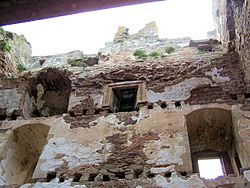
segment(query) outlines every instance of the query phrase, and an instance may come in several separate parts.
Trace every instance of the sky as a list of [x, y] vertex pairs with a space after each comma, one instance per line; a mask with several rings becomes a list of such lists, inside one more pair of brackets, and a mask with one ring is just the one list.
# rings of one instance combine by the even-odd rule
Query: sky
[[100, 48], [105, 46], [105, 42], [112, 41], [119, 25], [129, 28], [129, 33], [132, 34], [137, 32], [144, 27], [144, 25], [152, 21], [156, 21], [159, 31], [159, 36], [162, 38], [192, 37], [194, 39], [202, 39], [206, 38], [207, 31], [215, 30], [212, 17], [212, 0], [166, 0], [166, 1], [136, 5], [90, 12], [82, 13], [54, 18], [11, 25], [5, 26], [4, 29], [19, 34], [23, 34], [32, 46], [32, 55], [50, 55], [69, 52], [76, 50], [81, 50], [85, 54], [90, 54], [97, 53]]
[[198, 162], [200, 177], [207, 179], [214, 179], [220, 176], [224, 176], [223, 170], [222, 169], [221, 160], [218, 158], [214, 158], [216, 159], [199, 159]]

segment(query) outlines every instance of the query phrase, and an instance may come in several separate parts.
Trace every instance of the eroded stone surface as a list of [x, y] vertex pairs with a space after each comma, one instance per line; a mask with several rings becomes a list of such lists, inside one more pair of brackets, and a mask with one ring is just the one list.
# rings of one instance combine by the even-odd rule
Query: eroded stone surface
[[[222, 38], [222, 47], [218, 41], [212, 40], [191, 41], [190, 47], [181, 47], [190, 39], [160, 39], [155, 22], [147, 24], [144, 28], [134, 35], [130, 35], [125, 27], [120, 27], [114, 41], [105, 45], [98, 55], [88, 56], [84, 55], [79, 51], [47, 57], [34, 57], [34, 62], [29, 67], [29, 71], [23, 73], [17, 79], [6, 77], [0, 81], [0, 152], [1, 156], [0, 185], [26, 184], [21, 187], [184, 187], [210, 187], [235, 185], [242, 186], [246, 180], [239, 173], [240, 164], [245, 170], [250, 165], [249, 134], [249, 94], [246, 85], [246, 71], [242, 69], [242, 61], [246, 54], [246, 46], [245, 38], [239, 46], [239, 40], [234, 38], [239, 30], [245, 37], [246, 30], [239, 29], [238, 21], [242, 19], [243, 28], [245, 29], [246, 8], [250, 6], [244, 2], [241, 6], [235, 1], [220, 1], [221, 9], [218, 13], [223, 15], [222, 20], [216, 20], [222, 22], [221, 33], [227, 32]], [[224, 177], [211, 180], [200, 179], [195, 168], [197, 153], [202, 152], [207, 157], [207, 151], [222, 157], [226, 172]], [[135, 103], [131, 103], [133, 111], [125, 112], [116, 107], [118, 103], [122, 103], [121, 96], [127, 99], [126, 92], [130, 89], [136, 90]], [[136, 49], [141, 49], [148, 53], [155, 51], [163, 55], [157, 58], [137, 59], [132, 55]], [[106, 90], [107, 84], [115, 84], [123, 82], [128, 85]], [[164, 53], [165, 47], [170, 44], [175, 47], [174, 53], [168, 54]], [[232, 14], [239, 15], [244, 12], [240, 18], [231, 19]], [[141, 81], [143, 85], [129, 85], [135, 81]], [[40, 129], [44, 126], [48, 132]], [[228, 172], [231, 161], [232, 169]], [[144, 96], [145, 100], [137, 101]], [[198, 49], [206, 49], [201, 53]], [[22, 130], [17, 135], [16, 130]], [[7, 59], [1, 58], [7, 63]]]

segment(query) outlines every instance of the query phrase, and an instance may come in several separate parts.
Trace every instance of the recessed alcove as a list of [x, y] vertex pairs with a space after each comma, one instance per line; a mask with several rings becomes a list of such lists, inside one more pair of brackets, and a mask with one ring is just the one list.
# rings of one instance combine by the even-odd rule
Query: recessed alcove
[[50, 68], [40, 72], [37, 76], [30, 78], [28, 85], [28, 89], [25, 100], [24, 109], [24, 115], [27, 117], [39, 117], [43, 116], [48, 117], [46, 116], [60, 115], [67, 112], [68, 106], [69, 97], [71, 92], [71, 82], [69, 78], [69, 74], [67, 71], [63, 71], [55, 68]]
[[47, 142], [47, 138], [50, 127], [44, 124], [27, 124], [14, 129], [10, 135], [6, 145], [1, 155], [2, 160], [1, 162], [3, 173], [5, 179], [7, 184], [21, 184], [25, 183], [32, 182], [32, 176], [44, 146]]
[[[234, 159], [233, 153], [233, 149], [232, 145], [234, 145], [233, 138], [232, 119], [231, 115], [231, 111], [223, 109], [217, 108], [208, 108], [194, 111], [186, 116], [186, 120], [189, 139], [193, 167], [193, 171], [197, 173], [201, 172], [203, 177], [204, 171], [200, 172], [201, 168], [199, 161], [203, 165], [212, 161], [209, 159], [215, 159], [216, 164], [220, 161], [222, 168], [221, 166], [223, 172], [218, 172], [219, 175], [226, 176], [230, 174], [236, 174], [235, 169], [232, 162]], [[207, 173], [213, 173], [213, 165], [208, 165]]]

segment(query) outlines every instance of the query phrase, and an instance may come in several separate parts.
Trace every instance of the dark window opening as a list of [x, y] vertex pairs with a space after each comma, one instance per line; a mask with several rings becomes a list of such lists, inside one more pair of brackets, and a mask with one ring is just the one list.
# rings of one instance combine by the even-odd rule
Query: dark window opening
[[187, 172], [186, 171], [182, 171], [180, 172], [181, 176], [186, 177], [187, 177]]
[[95, 109], [94, 114], [100, 114], [100, 109]]
[[7, 116], [6, 114], [1, 114], [0, 117], [0, 121], [6, 120]]
[[59, 182], [64, 182], [65, 180], [66, 179], [62, 176], [60, 177], [59, 178]]
[[125, 179], [125, 172], [117, 172], [116, 174], [115, 172], [115, 177], [119, 178], [120, 179]]
[[153, 103], [149, 103], [148, 105], [148, 109], [153, 109], [154, 105]]
[[176, 108], [181, 107], [181, 102], [180, 101], [176, 101], [175, 103], [175, 107], [178, 107]]
[[55, 179], [57, 174], [57, 172], [48, 172], [47, 174], [46, 181], [49, 182], [53, 179]]
[[134, 169], [134, 176], [135, 178], [139, 178], [142, 173], [143, 173], [143, 169]]
[[97, 175], [96, 173], [90, 173], [89, 176], [88, 181], [92, 181], [91, 182], [95, 181], [95, 179]]
[[116, 88], [112, 90], [114, 95], [113, 100], [113, 108], [115, 112], [124, 112], [135, 111], [136, 107], [136, 106], [137, 88], [133, 88], [125, 89]]
[[11, 120], [16, 120], [17, 118], [16, 111], [13, 111], [11, 114]]
[[234, 100], [238, 100], [237, 94], [230, 94], [231, 99]]
[[170, 178], [172, 174], [171, 172], [167, 172], [163, 175], [167, 178]]
[[161, 108], [166, 108], [167, 106], [166, 102], [161, 102]]
[[245, 93], [244, 95], [246, 99], [249, 99], [250, 97], [250, 93]]
[[83, 109], [83, 115], [86, 115], [88, 110], [87, 109]]
[[148, 178], [154, 178], [155, 176], [156, 175], [150, 172], [148, 172], [147, 175]]
[[103, 175], [103, 181], [110, 181], [110, 177], [107, 175]]
[[35, 109], [32, 113], [33, 117], [41, 117], [39, 110]]
[[40, 67], [41, 66], [45, 63], [46, 60], [44, 59], [43, 59], [39, 60]]
[[82, 176], [82, 174], [78, 173], [77, 173], [74, 175], [73, 182], [79, 182]]
[[74, 111], [70, 111], [72, 112], [69, 112], [70, 117], [75, 117]]

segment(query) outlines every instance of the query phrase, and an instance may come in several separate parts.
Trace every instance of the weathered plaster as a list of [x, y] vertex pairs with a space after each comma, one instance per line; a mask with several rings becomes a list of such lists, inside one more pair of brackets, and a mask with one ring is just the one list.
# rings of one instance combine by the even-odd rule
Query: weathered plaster
[[153, 179], [156, 181], [156, 185], [163, 188], [198, 188], [205, 187], [204, 183], [203, 182], [199, 177], [199, 176], [195, 174], [196, 175], [191, 175], [191, 177], [189, 178], [183, 178], [179, 176], [175, 173], [172, 173], [171, 177], [167, 179], [164, 177], [160, 175], [158, 175]]
[[224, 68], [217, 69], [215, 66], [210, 72], [206, 72], [205, 75], [210, 76], [211, 76], [213, 81], [216, 83], [221, 83], [230, 81], [230, 78], [226, 76], [226, 77], [221, 76], [220, 73], [223, 69]]
[[72, 183], [72, 179], [67, 180], [63, 182], [59, 182], [59, 179], [57, 178], [49, 182], [38, 182], [34, 184], [25, 184], [19, 187], [22, 188], [86, 188], [86, 186], [84, 185], [71, 185]]
[[17, 89], [13, 88], [15, 89], [12, 89], [0, 90], [0, 108], [6, 109], [6, 112], [9, 113], [10, 113], [14, 110], [20, 109], [19, 108], [19, 106], [22, 95], [17, 92]]
[[243, 172], [244, 175], [248, 182], [250, 182], [250, 170], [247, 170]]
[[194, 78], [187, 79], [176, 85], [165, 87], [164, 92], [158, 93], [155, 92], [151, 90], [147, 91], [147, 97], [149, 101], [153, 103], [161, 100], [162, 101], [179, 101], [188, 99], [191, 95], [190, 93], [192, 89], [199, 87], [197, 86], [208, 85], [212, 85], [212, 83], [210, 79], [206, 78], [198, 78], [192, 77]]
[[[97, 152], [99, 150], [103, 150], [103, 153], [107, 152], [108, 154], [108, 150], [110, 146], [108, 144], [104, 145], [105, 144], [97, 143], [93, 142], [88, 145], [87, 146], [78, 142], [73, 142], [68, 140], [64, 140], [66, 139], [62, 137], [58, 138], [54, 138], [50, 139], [48, 143], [44, 149], [44, 152], [40, 155], [40, 160], [45, 162], [41, 165], [40, 169], [46, 172], [51, 171], [55, 171], [55, 169], [61, 166], [63, 166], [65, 161], [67, 163], [67, 167], [70, 169], [74, 168], [78, 166], [93, 165], [99, 164], [104, 161], [105, 161], [108, 156], [109, 155], [103, 155]], [[58, 158], [57, 156], [63, 156]]]
[[76, 96], [76, 93], [75, 92], [71, 92], [69, 99], [68, 107], [68, 111], [69, 111], [78, 105], [81, 104], [81, 100], [83, 100], [87, 97], [83, 96]]

